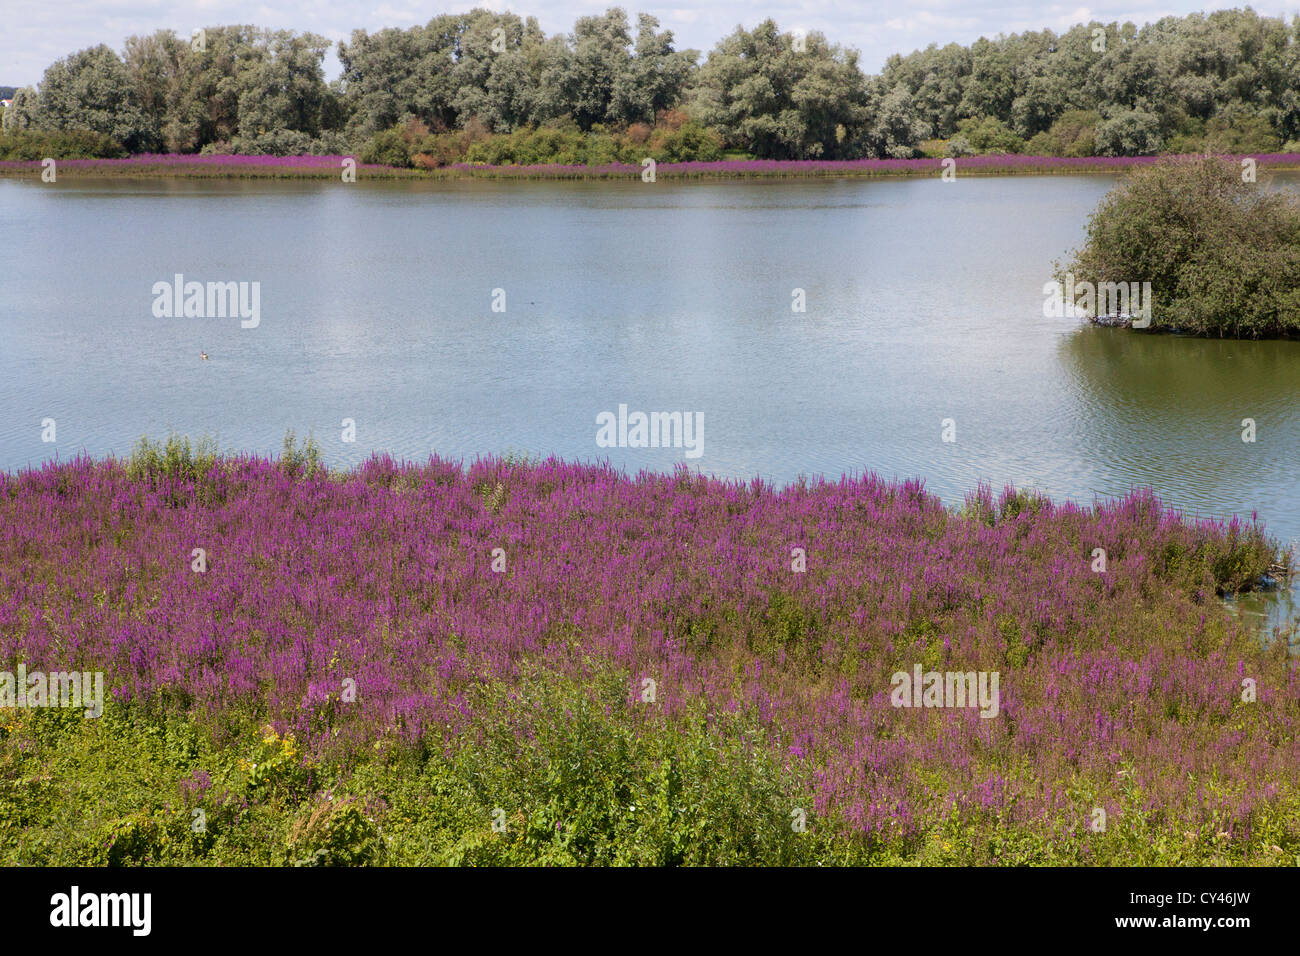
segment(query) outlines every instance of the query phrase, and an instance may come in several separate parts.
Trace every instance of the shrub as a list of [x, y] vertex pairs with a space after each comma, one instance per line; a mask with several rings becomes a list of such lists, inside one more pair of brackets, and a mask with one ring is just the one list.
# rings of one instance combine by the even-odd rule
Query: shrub
[[626, 138], [629, 143], [633, 145], [640, 145], [646, 143], [652, 132], [652, 127], [645, 123], [633, 123], [629, 125], [626, 134]]
[[412, 167], [412, 155], [411, 146], [400, 126], [389, 129], [381, 131], [364, 144], [358, 154], [359, 160], [365, 164], [377, 164], [402, 168]]
[[1063, 157], [1083, 157], [1096, 155], [1096, 127], [1102, 118], [1096, 112], [1087, 110], [1069, 110], [1062, 114], [1048, 131], [1038, 133], [1027, 144], [1026, 150], [1029, 154]]
[[249, 155], [295, 156], [310, 153], [312, 144], [311, 136], [303, 132], [294, 130], [280, 129], [265, 133], [254, 138], [242, 140], [240, 152]]
[[493, 137], [475, 144], [467, 151], [467, 162], [495, 165], [524, 165], [555, 164], [578, 165], [585, 164], [587, 159], [586, 138], [576, 125], [564, 124], [533, 128], [522, 128], [505, 135]]
[[67, 159], [122, 158], [128, 154], [123, 145], [105, 134], [84, 130], [41, 131], [28, 129], [8, 132], [0, 136], [0, 161], [36, 161], [46, 158]]
[[1300, 196], [1268, 189], [1265, 184], [1243, 182], [1241, 166], [1235, 161], [1204, 156], [1165, 159], [1135, 171], [1103, 200], [1090, 219], [1085, 243], [1067, 270], [1077, 282], [1151, 282], [1153, 328], [1176, 329], [1201, 334], [1240, 337], [1266, 337], [1300, 332]]
[[314, 478], [324, 470], [321, 461], [320, 446], [310, 434], [300, 448], [297, 444], [294, 431], [292, 429], [287, 432], [282, 444], [281, 468], [289, 475], [299, 477]]
[[332, 156], [347, 155], [355, 152], [355, 143], [344, 133], [340, 131], [322, 131], [318, 137], [313, 140], [309, 151], [310, 155], [319, 155]]
[[959, 122], [958, 131], [976, 153], [987, 154], [1013, 154], [1025, 152], [1025, 141], [1000, 120], [994, 117], [988, 116], [981, 119], [968, 118]]
[[1167, 152], [1178, 153], [1208, 152], [1222, 154], [1269, 153], [1283, 151], [1282, 141], [1266, 116], [1217, 116], [1207, 121], [1196, 119], [1188, 120], [1166, 146]]
[[947, 141], [946, 147], [944, 151], [944, 156], [952, 158], [966, 157], [975, 155], [976, 151], [968, 138], [962, 134], [957, 134]]
[[379, 862], [383, 849], [383, 843], [373, 819], [366, 813], [355, 798], [336, 799], [333, 794], [325, 793], [294, 820], [287, 842], [286, 861], [291, 866], [356, 866]]
[[694, 122], [688, 122], [676, 128], [663, 131], [657, 130], [649, 141], [649, 155], [659, 162], [717, 161], [723, 158], [723, 138], [719, 133]]
[[1159, 118], [1150, 113], [1128, 109], [1099, 124], [1095, 130], [1097, 155], [1108, 156], [1134, 156], [1153, 155], [1161, 149], [1161, 142]]
[[652, 128], [645, 124], [634, 124], [623, 131], [611, 130], [598, 123], [586, 134], [571, 122], [563, 121], [547, 126], [521, 128], [510, 133], [473, 139], [465, 148], [463, 161], [493, 165], [540, 165], [551, 164], [601, 166], [620, 162], [637, 163], [648, 156], [660, 162], [716, 161], [724, 157], [722, 136], [715, 131], [689, 120], [679, 111], [661, 111], [659, 122]]
[[933, 138], [920, 142], [917, 147], [918, 151], [922, 157], [932, 159], [947, 156], [948, 140], [943, 139]]
[[192, 445], [189, 438], [172, 434], [163, 442], [151, 441], [146, 435], [136, 443], [126, 464], [127, 475], [134, 480], [142, 479], [197, 480], [207, 477], [216, 464], [218, 451], [215, 440], [204, 438]]

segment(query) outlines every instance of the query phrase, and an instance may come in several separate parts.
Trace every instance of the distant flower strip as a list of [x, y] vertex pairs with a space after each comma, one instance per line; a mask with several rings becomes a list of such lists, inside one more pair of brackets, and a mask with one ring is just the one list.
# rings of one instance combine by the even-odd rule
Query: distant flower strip
[[[131, 157], [115, 159], [56, 159], [58, 170], [109, 173], [154, 173], [162, 175], [188, 175], [193, 174], [222, 176], [281, 175], [340, 176], [346, 156], [271, 156], [172, 154], [140, 154]], [[358, 162], [355, 169], [373, 174], [392, 175], [414, 175], [415, 171]], [[41, 161], [0, 161], [0, 170], [40, 172]]]
[[[340, 174], [343, 156], [270, 156], [162, 154], [144, 154], [121, 159], [58, 159], [59, 168], [86, 173], [148, 173], [160, 175], [267, 176], [332, 176]], [[865, 159], [836, 161], [729, 160], [708, 162], [658, 163], [655, 178], [708, 178], [937, 175], [943, 170], [943, 159]], [[358, 173], [388, 177], [445, 178], [463, 177], [564, 179], [587, 178], [639, 178], [643, 172], [641, 165], [619, 163], [597, 166], [551, 164], [519, 166], [458, 163], [430, 171], [398, 168], [372, 164], [357, 164]], [[975, 156], [955, 159], [957, 173], [987, 175], [1116, 171], [1157, 162], [1157, 156], [1061, 158], [1009, 154]], [[1300, 154], [1252, 154], [1261, 167], [1300, 168]], [[40, 162], [0, 161], [0, 172], [40, 173]]]

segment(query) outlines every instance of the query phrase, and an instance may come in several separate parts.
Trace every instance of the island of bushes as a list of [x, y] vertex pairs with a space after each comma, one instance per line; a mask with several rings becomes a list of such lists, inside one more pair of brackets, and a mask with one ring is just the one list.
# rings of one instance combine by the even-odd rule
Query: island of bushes
[[[288, 441], [280, 459], [229, 455], [176, 440], [142, 446], [128, 462], [76, 460], [0, 476], [0, 658], [34, 671], [103, 673], [104, 714], [91, 720], [66, 707], [0, 708], [0, 857], [3, 865], [716, 864], [1293, 865], [1300, 856], [1297, 676], [1286, 633], [1262, 638], [1214, 599], [1217, 592], [1251, 587], [1284, 557], [1256, 525], [1184, 520], [1144, 491], [1082, 509], [1023, 492], [978, 490], [953, 511], [913, 481], [887, 482], [870, 475], [787, 485], [718, 481], [685, 471], [629, 477], [603, 466], [504, 460], [402, 464], [379, 457], [346, 474], [326, 471], [315, 448]], [[891, 683], [915, 672], [984, 675], [1000, 695], [997, 708], [899, 706]]]

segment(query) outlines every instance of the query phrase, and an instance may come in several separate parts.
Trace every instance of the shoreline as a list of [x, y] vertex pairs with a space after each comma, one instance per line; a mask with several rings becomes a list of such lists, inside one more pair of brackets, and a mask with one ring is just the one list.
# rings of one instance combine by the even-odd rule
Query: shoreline
[[[271, 179], [328, 179], [341, 177], [348, 156], [292, 156], [170, 155], [146, 154], [120, 159], [56, 159], [56, 175], [74, 177]], [[695, 180], [793, 179], [798, 178], [909, 178], [942, 174], [945, 170], [943, 158], [914, 159], [808, 160], [730, 160], [656, 164], [655, 179]], [[639, 164], [500, 166], [460, 163], [429, 170], [356, 163], [355, 179], [407, 179], [432, 181], [499, 180], [641, 180], [643, 169]], [[1173, 154], [1155, 156], [1066, 158], [1004, 154], [957, 158], [951, 168], [955, 175], [992, 177], [1024, 175], [1111, 174], [1154, 163]], [[1300, 170], [1300, 154], [1232, 154], [1231, 159], [1253, 158], [1261, 169], [1273, 171]], [[43, 160], [0, 161], [0, 178], [41, 177]]]
[[1147, 328], [1133, 329], [1132, 318], [1118, 318], [1112, 315], [1090, 316], [1086, 321], [1089, 328], [1130, 332], [1143, 332], [1150, 334], [1199, 339], [1216, 339], [1230, 341], [1300, 341], [1300, 335], [1288, 333], [1274, 335], [1251, 337], [1236, 335], [1216, 335], [1209, 332], [1199, 332], [1176, 326], [1158, 326], [1154, 324]]

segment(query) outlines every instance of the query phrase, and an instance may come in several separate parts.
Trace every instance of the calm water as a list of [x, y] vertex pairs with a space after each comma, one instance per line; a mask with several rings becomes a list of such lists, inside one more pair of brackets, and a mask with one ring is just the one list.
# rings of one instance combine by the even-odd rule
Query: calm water
[[[0, 468], [11, 469], [86, 452], [125, 454], [141, 434], [213, 435], [228, 449], [275, 452], [287, 428], [314, 433], [331, 463], [356, 463], [377, 449], [412, 458], [512, 451], [611, 461], [629, 470], [668, 469], [683, 461], [713, 474], [776, 479], [870, 469], [887, 476], [919, 476], [950, 503], [980, 482], [1020, 484], [1084, 502], [1144, 484], [1191, 514], [1259, 516], [1284, 541], [1300, 537], [1300, 343], [1207, 341], [1083, 328], [1074, 320], [1042, 317], [1043, 290], [1054, 261], [1081, 242], [1086, 216], [1114, 181], [1104, 176], [999, 179], [620, 184], [64, 181], [55, 185], [0, 179], [0, 246], [7, 250], [0, 299]], [[261, 325], [241, 330], [239, 318], [154, 318], [152, 286], [178, 273], [190, 280], [260, 282]], [[622, 404], [631, 410], [703, 412], [703, 456], [687, 460], [682, 449], [599, 448], [595, 417]], [[57, 421], [57, 444], [41, 442], [44, 418]], [[1257, 442], [1241, 441], [1241, 420], [1257, 422]], [[355, 443], [341, 441], [342, 419], [356, 421]], [[795, 288], [806, 293], [806, 313], [790, 309]], [[506, 312], [492, 312], [493, 289], [504, 289]], [[956, 442], [942, 441], [942, 421], [955, 422]]]

